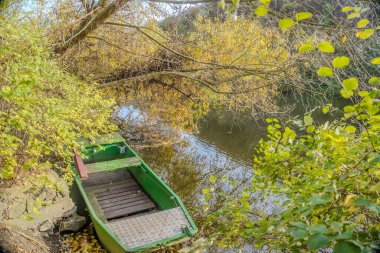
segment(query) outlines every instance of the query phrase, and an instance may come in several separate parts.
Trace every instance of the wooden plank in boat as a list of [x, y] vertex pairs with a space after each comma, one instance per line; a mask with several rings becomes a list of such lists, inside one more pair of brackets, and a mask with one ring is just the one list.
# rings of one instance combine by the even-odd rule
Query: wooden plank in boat
[[101, 193], [106, 192], [113, 191], [121, 189], [128, 188], [132, 186], [136, 186], [137, 184], [136, 182], [132, 180], [127, 180], [129, 181], [123, 181], [121, 182], [108, 184], [96, 187], [88, 187], [87, 189], [98, 194]]
[[137, 185], [130, 187], [106, 192], [98, 193], [97, 196], [99, 200], [102, 199], [108, 199], [125, 195], [135, 194], [142, 191], [140, 187]]
[[106, 218], [109, 219], [113, 219], [118, 217], [127, 216], [136, 213], [147, 211], [151, 210], [155, 208], [155, 204], [151, 201], [149, 201], [149, 202], [136, 205], [115, 210], [109, 211], [104, 212]]
[[112, 198], [121, 197], [121, 196], [126, 197], [133, 196], [143, 191], [139, 188], [132, 189], [134, 190], [124, 192], [112, 193], [109, 195], [98, 197], [99, 200], [112, 199]]
[[[139, 205], [143, 204], [147, 204], [153, 202], [148, 198], [144, 198], [146, 199], [142, 199], [130, 202], [126, 202], [122, 203], [121, 201], [118, 205], [116, 205], [108, 207], [101, 206], [103, 211], [103, 212], [107, 213], [108, 212], [117, 210], [122, 209], [128, 208]], [[153, 206], [154, 208], [154, 203]]]
[[110, 171], [125, 168], [142, 165], [141, 164], [141, 160], [136, 157], [129, 157], [131, 158], [117, 159], [109, 161], [99, 162], [97, 163], [85, 164], [88, 173], [93, 173], [103, 171]]
[[108, 205], [116, 202], [117, 203], [121, 201], [126, 201], [130, 199], [135, 199], [141, 197], [145, 197], [147, 198], [146, 194], [143, 192], [139, 192], [135, 194], [126, 195], [118, 197], [116, 197], [109, 199], [104, 199], [100, 201], [99, 201], [102, 206], [106, 207]]

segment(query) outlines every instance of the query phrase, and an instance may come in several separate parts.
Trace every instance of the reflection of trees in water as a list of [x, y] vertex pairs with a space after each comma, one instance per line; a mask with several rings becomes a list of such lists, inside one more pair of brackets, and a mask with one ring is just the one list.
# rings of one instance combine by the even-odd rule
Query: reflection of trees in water
[[[147, 148], [137, 151], [147, 163], [181, 198], [191, 214], [201, 228], [203, 226], [202, 221], [203, 216], [202, 205], [204, 204], [202, 190], [206, 188], [212, 188], [216, 191], [223, 190], [233, 194], [239, 193], [239, 189], [243, 184], [251, 182], [251, 172], [248, 166], [237, 165], [234, 161], [218, 155], [210, 159], [209, 157], [197, 154], [195, 148], [190, 149], [190, 153], [185, 143], [181, 143], [177, 145], [170, 145], [153, 148]], [[217, 182], [212, 184], [209, 179], [211, 175], [217, 177]], [[215, 206], [222, 204], [217, 202], [224, 200], [220, 199], [214, 202]]]

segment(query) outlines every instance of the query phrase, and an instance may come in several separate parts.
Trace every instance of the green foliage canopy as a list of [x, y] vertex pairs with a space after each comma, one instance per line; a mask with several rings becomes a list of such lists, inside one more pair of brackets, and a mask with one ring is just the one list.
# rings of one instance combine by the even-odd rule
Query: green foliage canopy
[[109, 120], [114, 102], [103, 97], [101, 93], [89, 85], [63, 70], [52, 58], [48, 44], [41, 30], [30, 23], [21, 22], [13, 18], [0, 18], [0, 31], [1, 37], [0, 48], [0, 112], [0, 179], [23, 178], [27, 175], [40, 174], [47, 169], [54, 169], [61, 172], [69, 172], [67, 165], [71, 159], [74, 148], [79, 146], [76, 140], [80, 137], [94, 138], [101, 132], [108, 132], [115, 129]]

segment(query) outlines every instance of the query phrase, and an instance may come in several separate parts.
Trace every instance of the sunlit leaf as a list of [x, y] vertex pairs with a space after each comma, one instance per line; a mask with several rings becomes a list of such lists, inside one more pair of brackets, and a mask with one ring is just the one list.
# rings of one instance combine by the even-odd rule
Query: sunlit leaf
[[299, 47], [298, 51], [301, 53], [302, 53], [314, 50], [315, 49], [313, 45], [309, 44], [303, 44]]
[[332, 76], [333, 74], [333, 72], [331, 68], [327, 67], [322, 67], [318, 70], [317, 74], [320, 76], [326, 77], [328, 76]]
[[313, 122], [313, 120], [311, 116], [307, 115], [304, 116], [304, 121], [305, 125], [311, 125]]
[[357, 26], [360, 28], [362, 28], [368, 25], [369, 21], [368, 19], [360, 19], [362, 20], [358, 21]]
[[347, 40], [347, 36], [345, 34], [342, 39], [342, 42], [344, 45]]
[[360, 13], [354, 12], [350, 14], [347, 16], [347, 19], [353, 19], [359, 17], [360, 17]]
[[371, 63], [375, 65], [379, 65], [380, 63], [380, 57], [376, 57], [378, 58], [373, 58], [371, 61]]
[[333, 59], [332, 64], [333, 62], [333, 67], [337, 69], [338, 68], [343, 68], [349, 65], [350, 63], [350, 58], [346, 56], [340, 56], [342, 57], [337, 57]]
[[321, 52], [328, 53], [334, 53], [335, 51], [335, 50], [332, 44], [328, 42], [322, 42], [318, 44], [318, 47]]
[[361, 32], [358, 32], [356, 35], [356, 37], [358, 37], [364, 40], [368, 39], [370, 37], [374, 34], [374, 29], [367, 29]]
[[356, 78], [348, 78], [350, 79], [345, 79], [343, 82], [343, 87], [348, 90], [356, 90], [358, 87], [359, 86], [358, 81]]
[[269, 5], [271, 1], [272, 0], [260, 0], [261, 3], [266, 6], [270, 6]]
[[232, 0], [233, 5], [237, 6], [239, 4], [240, 0]]
[[209, 181], [211, 184], [215, 184], [216, 182], [216, 177], [212, 175], [211, 177], [210, 175]]
[[218, 7], [221, 9], [225, 9], [226, 4], [225, 6], [225, 0], [220, 0], [218, 3]]
[[348, 126], [344, 129], [349, 133], [355, 133], [356, 132], [356, 128], [353, 126]]
[[368, 83], [372, 85], [380, 85], [380, 78], [378, 77], [374, 77], [376, 76], [372, 77], [369, 79]]
[[295, 19], [298, 21], [305, 20], [310, 18], [313, 17], [313, 14], [309, 12], [299, 12], [295, 14]]
[[294, 20], [293, 20], [289, 18], [285, 18], [281, 20], [280, 19], [279, 25], [278, 23], [279, 28], [283, 29], [287, 29], [290, 28], [295, 25], [295, 24]]
[[258, 6], [255, 10], [255, 14], [258, 16], [264, 16], [268, 13], [268, 9], [264, 6]]
[[352, 90], [348, 90], [348, 91], [344, 89], [341, 89], [340, 91], [340, 95], [341, 94], [343, 98], [347, 99], [351, 97], [352, 95], [353, 97], [353, 92]]
[[344, 7], [342, 8], [342, 12], [348, 12], [353, 10], [353, 7], [349, 6]]

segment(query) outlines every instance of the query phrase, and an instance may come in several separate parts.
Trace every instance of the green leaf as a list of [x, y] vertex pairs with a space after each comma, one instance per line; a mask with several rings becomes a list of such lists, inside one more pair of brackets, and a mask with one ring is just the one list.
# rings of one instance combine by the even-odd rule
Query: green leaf
[[268, 9], [264, 6], [258, 6], [255, 11], [255, 14], [258, 16], [264, 16], [268, 13]]
[[305, 228], [308, 226], [303, 222], [289, 222], [290, 225], [300, 228]]
[[358, 28], [362, 28], [368, 25], [369, 24], [369, 20], [367, 19], [361, 19], [357, 24]]
[[292, 237], [296, 239], [296, 240], [301, 239], [307, 236], [308, 234], [306, 230], [300, 229], [294, 229], [296, 230], [292, 230], [290, 234], [291, 234]]
[[313, 15], [312, 13], [308, 12], [299, 12], [295, 14], [295, 17], [297, 21], [299, 21], [311, 18]]
[[224, 10], [225, 8], [225, 0], [221, 0], [218, 2], [218, 6], [219, 8]]
[[319, 68], [319, 69], [317, 73], [320, 76], [325, 77], [332, 76], [333, 74], [333, 72], [331, 68], [327, 67], [323, 67]]
[[352, 95], [353, 97], [353, 92], [354, 91], [350, 90], [341, 89], [340, 91], [340, 95], [341, 94], [343, 98], [347, 99], [351, 97]]
[[356, 78], [348, 78], [350, 79], [345, 79], [343, 82], [343, 87], [347, 90], [354, 90], [358, 89], [359, 86], [358, 81]]
[[379, 65], [380, 63], [380, 57], [375, 57], [377, 58], [373, 58], [371, 61], [371, 63], [375, 65]]
[[346, 106], [345, 105], [344, 110], [346, 113], [351, 113], [355, 111], [355, 107], [351, 106]]
[[341, 233], [336, 236], [335, 237], [336, 240], [347, 240], [352, 239], [353, 233], [351, 232], [343, 232], [345, 233]]
[[347, 6], [342, 8], [342, 12], [348, 12], [354, 10], [354, 8], [350, 6]]
[[322, 234], [326, 233], [327, 231], [327, 227], [324, 225], [314, 225], [309, 227], [309, 231], [313, 234], [317, 233]]
[[260, 0], [261, 3], [266, 6], [270, 6], [269, 5], [271, 1], [272, 0]]
[[347, 16], [347, 19], [352, 19], [356, 18], [360, 16], [360, 13], [356, 12], [354, 12], [350, 14]]
[[326, 246], [329, 241], [329, 239], [326, 235], [320, 234], [314, 234], [308, 239], [307, 244], [307, 248], [311, 250], [315, 250], [323, 247]]
[[367, 91], [359, 91], [358, 94], [360, 97], [365, 97], [369, 95], [369, 92]]
[[233, 5], [237, 6], [239, 4], [240, 0], [232, 0]]
[[333, 253], [360, 253], [361, 251], [361, 249], [357, 246], [349, 242], [343, 241], [338, 241], [335, 245], [333, 251]]
[[278, 23], [279, 28], [284, 29], [288, 29], [295, 25], [295, 24], [294, 20], [293, 20], [289, 18], [285, 18], [281, 20], [280, 19], [279, 25]]
[[313, 133], [314, 132], [316, 127], [312, 125], [311, 125], [307, 127], [307, 132], [309, 133]]
[[370, 28], [372, 29], [367, 29], [361, 32], [359, 32], [355, 35], [358, 37], [364, 40], [368, 39], [370, 37], [374, 34], [374, 29]]
[[298, 51], [301, 53], [302, 53], [314, 50], [315, 49], [313, 45], [309, 44], [303, 44], [299, 47]]
[[216, 182], [216, 177], [212, 175], [211, 177], [210, 175], [209, 181], [211, 184], [215, 184]]
[[356, 206], [361, 206], [366, 208], [376, 213], [380, 213], [380, 206], [374, 204], [372, 201], [361, 198], [359, 198], [355, 200], [354, 203]]
[[339, 229], [343, 227], [343, 224], [339, 222], [335, 221], [333, 221], [330, 225], [331, 228], [335, 230], [335, 229]]
[[313, 122], [313, 120], [311, 116], [307, 115], [304, 116], [304, 121], [305, 125], [311, 125]]
[[342, 57], [337, 57], [332, 61], [334, 68], [343, 68], [349, 65], [350, 63], [350, 58], [346, 56], [340, 56]]
[[368, 82], [369, 84], [374, 85], [379, 85], [380, 83], [380, 79], [377, 77], [371, 77]]
[[322, 112], [325, 114], [327, 114], [329, 112], [330, 108], [329, 106], [326, 106], [322, 108]]
[[357, 129], [353, 126], [348, 126], [344, 129], [349, 133], [355, 133]]
[[335, 50], [332, 44], [328, 42], [322, 42], [318, 44], [318, 47], [321, 52], [328, 53], [334, 53], [335, 51]]

